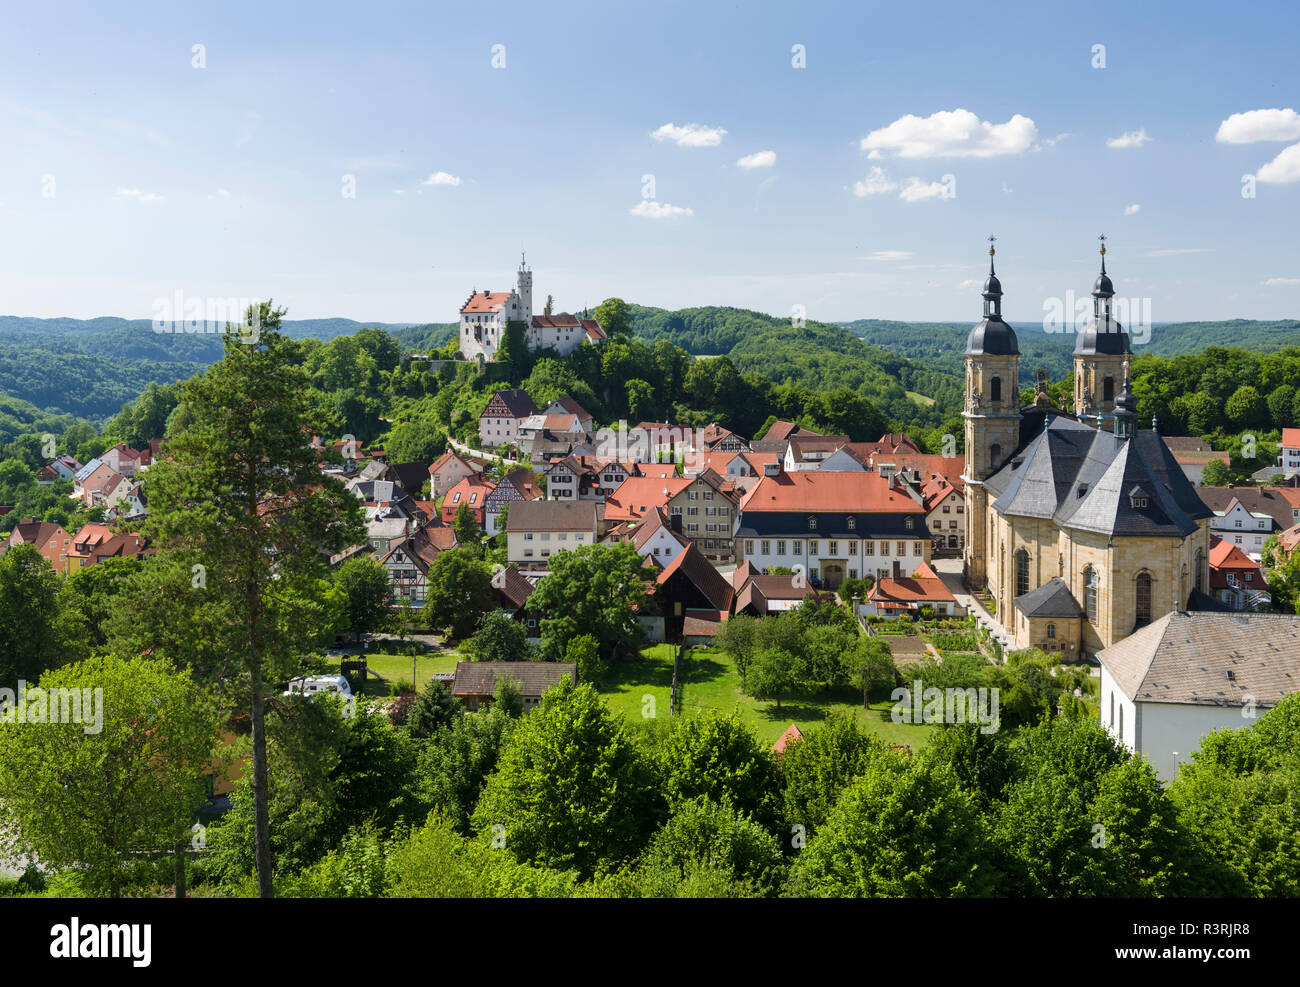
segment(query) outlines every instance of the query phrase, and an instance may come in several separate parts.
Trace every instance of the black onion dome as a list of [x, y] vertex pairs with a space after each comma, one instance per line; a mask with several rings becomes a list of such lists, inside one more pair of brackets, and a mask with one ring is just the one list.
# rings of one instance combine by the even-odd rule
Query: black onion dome
[[983, 320], [973, 328], [968, 338], [966, 355], [987, 355], [1002, 356], [1019, 354], [1017, 337], [1013, 329], [1005, 322], [1000, 319], [990, 317]]
[[1001, 295], [1002, 291], [999, 279], [994, 275], [990, 274], [984, 284], [982, 291], [983, 295]]
[[1114, 291], [1112, 282], [1108, 275], [1103, 271], [1095, 281], [1092, 292], [1094, 296], [1104, 296], [1108, 297], [1114, 295]]

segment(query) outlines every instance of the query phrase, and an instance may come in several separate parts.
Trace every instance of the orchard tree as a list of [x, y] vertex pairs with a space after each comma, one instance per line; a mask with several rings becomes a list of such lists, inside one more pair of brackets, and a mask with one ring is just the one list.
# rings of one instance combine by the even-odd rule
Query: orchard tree
[[358, 557], [344, 562], [339, 568], [335, 576], [335, 584], [346, 596], [345, 610], [347, 623], [358, 642], [363, 634], [383, 628], [389, 621], [388, 607], [392, 602], [393, 592], [387, 569], [372, 558]]
[[533, 656], [532, 648], [521, 622], [513, 618], [503, 610], [497, 609], [489, 612], [481, 619], [477, 630], [463, 645], [462, 650], [465, 655], [475, 661], [517, 662], [530, 660]]
[[629, 542], [615, 545], [597, 544], [555, 553], [551, 556], [549, 573], [540, 580], [526, 605], [528, 611], [540, 618], [543, 649], [557, 659], [565, 654], [570, 639], [588, 633], [598, 641], [602, 658], [612, 657], [619, 648], [636, 649], [644, 633], [636, 619], [637, 608], [649, 601], [653, 572]]
[[470, 549], [461, 547], [442, 552], [429, 567], [424, 615], [426, 621], [432, 629], [448, 633], [454, 640], [461, 640], [473, 634], [483, 617], [496, 607], [492, 581], [492, 571], [488, 564], [476, 558]]

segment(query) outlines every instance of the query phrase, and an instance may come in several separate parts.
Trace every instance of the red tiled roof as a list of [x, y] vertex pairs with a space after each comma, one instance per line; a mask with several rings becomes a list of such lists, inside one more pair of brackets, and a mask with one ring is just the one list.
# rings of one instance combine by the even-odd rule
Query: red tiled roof
[[1281, 444], [1283, 448], [1300, 448], [1300, 428], [1292, 427], [1282, 429], [1282, 435]]
[[912, 576], [899, 578], [888, 577], [875, 582], [868, 598], [876, 606], [891, 609], [910, 606], [919, 603], [932, 601], [955, 602], [955, 598], [941, 579], [927, 563], [921, 563]]
[[907, 513], [922, 512], [922, 506], [901, 488], [892, 488], [887, 478], [873, 472], [844, 472], [798, 471], [764, 478], [748, 495], [741, 509], [747, 511], [805, 512]]
[[461, 314], [486, 313], [500, 312], [508, 300], [511, 292], [491, 292], [485, 291], [472, 294], [461, 310]]
[[612, 521], [640, 518], [653, 509], [665, 505], [695, 481], [694, 477], [677, 477], [670, 467], [660, 469], [650, 468], [651, 475], [629, 477], [608, 496], [606, 503], [606, 519]]
[[773, 745], [772, 750], [778, 754], [782, 754], [788, 746], [803, 739], [803, 735], [796, 725], [792, 723], [790, 726]]

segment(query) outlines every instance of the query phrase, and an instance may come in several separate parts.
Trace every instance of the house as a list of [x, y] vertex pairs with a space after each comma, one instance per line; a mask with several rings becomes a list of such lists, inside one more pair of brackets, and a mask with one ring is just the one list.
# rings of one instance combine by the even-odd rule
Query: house
[[809, 436], [819, 434], [809, 429], [803, 428], [791, 422], [776, 419], [764, 434], [762, 441], [788, 441], [793, 435], [805, 435]]
[[[789, 437], [782, 468], [789, 472], [819, 469], [826, 460], [849, 444], [850, 440], [848, 435], [836, 435], [832, 436], [795, 434]], [[860, 464], [855, 468], [861, 468]]]
[[137, 557], [152, 553], [146, 540], [138, 533], [117, 533], [109, 525], [93, 523], [83, 526], [72, 539], [72, 544], [67, 552], [67, 570], [69, 574], [83, 568], [95, 565], [109, 558]]
[[735, 596], [735, 591], [730, 581], [709, 562], [695, 545], [689, 544], [661, 569], [655, 579], [655, 597], [664, 622], [664, 641], [679, 641], [683, 638], [685, 618], [688, 612], [701, 611], [709, 613], [726, 614], [730, 612]]
[[597, 320], [587, 317], [586, 313], [581, 317], [568, 313], [561, 313], [554, 315], [534, 315], [529, 322], [526, 340], [532, 349], [554, 349], [563, 356], [583, 344], [600, 345], [607, 339], [607, 335]]
[[475, 711], [489, 704], [495, 693], [500, 678], [511, 678], [517, 682], [524, 701], [524, 712], [530, 712], [536, 707], [547, 690], [567, 679], [572, 684], [577, 684], [577, 665], [571, 662], [489, 662], [459, 661], [457, 665], [451, 689], [452, 695], [459, 699], [468, 711]]
[[449, 490], [461, 481], [477, 472], [469, 462], [453, 450], [449, 450], [428, 467], [431, 495], [432, 499], [437, 500], [445, 496]]
[[714, 422], [702, 429], [699, 435], [699, 443], [701, 447], [697, 452], [742, 452], [749, 451], [749, 445], [744, 438]]
[[928, 564], [922, 562], [910, 576], [881, 578], [875, 582], [860, 609], [862, 613], [890, 617], [918, 615], [923, 607], [930, 607], [937, 616], [964, 616], [965, 611], [942, 580]]
[[528, 614], [525, 609], [527, 601], [535, 588], [535, 584], [522, 574], [518, 568], [510, 565], [497, 568], [494, 572], [492, 582], [492, 591], [501, 609], [514, 619], [525, 623], [528, 636], [535, 637], [539, 635], [539, 622], [536, 617]]
[[1196, 436], [1165, 436], [1164, 440], [1174, 458], [1191, 483], [1200, 486], [1204, 469], [1209, 462], [1218, 460], [1226, 466], [1230, 464], [1229, 452], [1213, 450], [1208, 442]]
[[809, 581], [835, 590], [846, 577], [898, 578], [929, 561], [932, 543], [926, 529], [926, 511], [919, 491], [894, 477], [871, 472], [794, 471], [763, 477], [742, 501], [735, 535], [737, 559], [751, 562], [760, 572], [782, 567], [803, 573]]
[[595, 441], [592, 433], [590, 420], [584, 422], [579, 415], [568, 412], [547, 412], [532, 415], [520, 421], [518, 428], [520, 450], [535, 464], [541, 465], [555, 458], [572, 455], [595, 456]]
[[1012, 634], [1015, 649], [1037, 648], [1045, 652], [1060, 652], [1064, 661], [1075, 661], [1078, 657], [1078, 646], [1084, 613], [1072, 594], [1067, 583], [1060, 577], [1054, 577], [1038, 587], [1015, 598]]
[[776, 742], [772, 746], [772, 750], [778, 757], [782, 755], [789, 746], [803, 739], [803, 735], [796, 725], [792, 723]]
[[682, 533], [698, 547], [709, 560], [729, 562], [734, 556], [733, 531], [740, 501], [732, 486], [710, 469], [693, 476], [677, 476], [674, 467], [644, 465], [642, 475], [629, 478], [606, 499], [606, 517], [610, 522], [639, 520], [656, 508], [662, 508], [670, 518], [674, 515], [682, 515]]
[[451, 525], [454, 521], [458, 508], [463, 504], [467, 505], [480, 528], [484, 528], [487, 497], [496, 489], [496, 484], [479, 474], [475, 473], [466, 477], [450, 489], [443, 501], [442, 510], [442, 519], [444, 524]]
[[1282, 531], [1300, 522], [1300, 488], [1288, 486], [1247, 487], [1229, 486], [1219, 487], [1201, 486], [1196, 489], [1202, 500], [1216, 516], [1210, 519], [1210, 532], [1237, 545], [1249, 556], [1258, 561], [1264, 543], [1273, 532]]
[[661, 568], [667, 567], [692, 544], [681, 532], [682, 515], [668, 515], [662, 507], [655, 507], [638, 522], [634, 522], [631, 531], [631, 540], [638, 554]]
[[123, 493], [116, 501], [111, 512], [112, 519], [117, 520], [137, 519], [146, 516], [148, 512], [148, 501], [144, 481], [123, 484]]
[[603, 505], [590, 501], [562, 501], [532, 500], [513, 503], [507, 515], [507, 558], [509, 563], [525, 569], [546, 568], [548, 558], [556, 552], [595, 544], [603, 534], [604, 520]]
[[4, 541], [0, 543], [0, 556], [17, 545], [29, 544], [35, 547], [49, 562], [55, 572], [67, 574], [67, 553], [71, 550], [72, 536], [58, 523], [41, 521], [34, 518], [28, 518], [19, 521]]
[[1169, 613], [1098, 653], [1101, 666], [1100, 718], [1103, 727], [1130, 751], [1148, 758], [1163, 781], [1172, 780], [1180, 764], [1190, 759], [1207, 733], [1217, 729], [1249, 727], [1254, 718], [1300, 687], [1300, 616], [1276, 614], [1234, 614], [1178, 611]]
[[934, 474], [920, 487], [926, 514], [926, 524], [932, 538], [935, 554], [958, 554], [965, 544], [964, 495], [960, 487], [955, 485], [941, 474]]
[[1223, 539], [1212, 536], [1209, 557], [1211, 595], [1233, 611], [1250, 611], [1270, 608], [1272, 598], [1265, 581], [1263, 572], [1258, 562], [1250, 558], [1237, 546]]
[[81, 463], [73, 457], [68, 455], [63, 455], [55, 458], [44, 465], [37, 473], [37, 481], [39, 486], [48, 486], [59, 480], [71, 481], [82, 467]]
[[430, 481], [429, 464], [416, 461], [392, 464], [379, 460], [372, 460], [363, 466], [353, 481], [387, 481], [393, 483], [404, 493], [414, 498], [420, 496], [425, 483]]
[[1251, 511], [1235, 496], [1225, 507], [1223, 511], [1215, 511], [1215, 516], [1210, 522], [1211, 537], [1217, 537], [1242, 549], [1253, 561], [1260, 561], [1264, 544], [1278, 528], [1278, 524], [1272, 514], [1261, 511]]
[[699, 610], [691, 609], [686, 611], [681, 634], [682, 643], [687, 647], [710, 646], [720, 632], [729, 615], [724, 611]]
[[1289, 477], [1300, 473], [1300, 428], [1291, 427], [1282, 429], [1281, 441], [1277, 465], [1285, 476]]
[[422, 606], [427, 596], [427, 580], [429, 569], [441, 553], [455, 547], [457, 543], [453, 529], [439, 524], [428, 524], [396, 542], [380, 559], [380, 564], [387, 570], [395, 602], [401, 605]]
[[1300, 524], [1296, 524], [1277, 535], [1277, 545], [1280, 556], [1288, 557], [1300, 543]]
[[120, 443], [101, 454], [99, 458], [111, 468], [117, 472], [127, 476], [133, 475], [137, 470], [148, 466], [151, 461], [149, 449], [136, 450], [125, 443]]
[[729, 480], [745, 477], [762, 476], [770, 466], [781, 467], [782, 456], [775, 452], [731, 451], [715, 451], [687, 458], [683, 471], [686, 476], [695, 475], [708, 469]]
[[527, 392], [518, 388], [498, 391], [492, 396], [480, 417], [479, 435], [480, 448], [487, 449], [509, 444], [514, 446], [519, 440], [519, 425], [521, 421], [539, 413], [539, 410]]
[[73, 482], [74, 486], [72, 498], [80, 501], [87, 507], [108, 506], [118, 486], [126, 477], [100, 458], [93, 458], [74, 475]]
[[485, 531], [488, 536], [495, 536], [501, 529], [501, 516], [503, 511], [508, 512], [510, 505], [521, 501], [542, 499], [543, 495], [531, 472], [525, 469], [517, 469], [506, 475], [487, 496], [484, 507], [485, 515]]
[[567, 455], [553, 460], [543, 471], [546, 481], [546, 497], [550, 500], [605, 500], [606, 493], [594, 466], [584, 457]]
[[810, 583], [808, 579], [799, 575], [773, 575], [761, 574], [750, 562], [742, 562], [732, 573], [731, 580], [734, 594], [733, 612], [738, 615], [743, 613], [753, 616], [760, 616], [792, 610], [809, 598], [817, 602], [835, 602], [835, 594], [818, 592]]

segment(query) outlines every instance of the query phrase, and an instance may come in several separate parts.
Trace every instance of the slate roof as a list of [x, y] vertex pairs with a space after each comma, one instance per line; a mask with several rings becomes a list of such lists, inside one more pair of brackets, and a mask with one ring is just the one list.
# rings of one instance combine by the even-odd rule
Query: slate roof
[[1272, 707], [1285, 694], [1300, 691], [1300, 615], [1186, 612], [1174, 611], [1097, 654], [1100, 661], [1127, 696], [1135, 701], [1210, 706], [1242, 706], [1248, 697], [1261, 707]]
[[986, 482], [995, 510], [1004, 515], [1051, 519], [1062, 527], [1121, 537], [1185, 537], [1197, 530], [1196, 520], [1212, 515], [1156, 431], [1140, 431], [1127, 441], [1065, 417], [1057, 417]]
[[[499, 401], [504, 405], [512, 417], [520, 419], [536, 414], [540, 411], [526, 391], [520, 388], [513, 388], [500, 390], [493, 395], [481, 417], [489, 416], [489, 409]], [[491, 412], [491, 416], [498, 416], [498, 412]]]
[[484, 662], [460, 661], [457, 665], [451, 691], [454, 696], [490, 696], [494, 694], [499, 676], [513, 678], [520, 686], [520, 692], [526, 697], [537, 697], [566, 677], [577, 684], [577, 663], [531, 661], [517, 662]]
[[1055, 577], [1028, 593], [1015, 598], [1014, 603], [1017, 609], [1027, 617], [1077, 618], [1083, 616], [1083, 611], [1073, 596], [1068, 586], [1061, 577]]
[[512, 502], [507, 517], [507, 532], [570, 531], [595, 531], [601, 514], [601, 505], [594, 501], [564, 501], [527, 500]]

